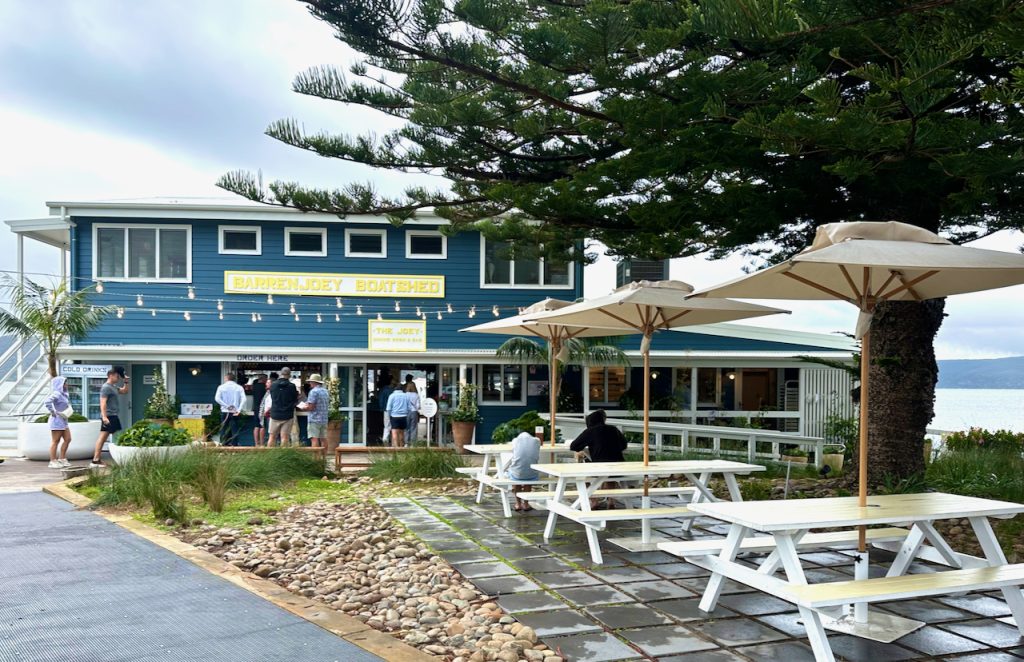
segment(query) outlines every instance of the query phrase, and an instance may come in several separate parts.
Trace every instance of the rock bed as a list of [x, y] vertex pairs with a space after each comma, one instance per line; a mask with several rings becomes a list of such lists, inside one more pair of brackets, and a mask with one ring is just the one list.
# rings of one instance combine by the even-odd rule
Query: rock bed
[[504, 661], [563, 662], [561, 658], [538, 641], [535, 631], [518, 623], [376, 505], [365, 503], [317, 504], [284, 508], [272, 524], [257, 526], [250, 533], [204, 526], [182, 537], [240, 568], [273, 581], [294, 592], [329, 605], [430, 654], [458, 662]]

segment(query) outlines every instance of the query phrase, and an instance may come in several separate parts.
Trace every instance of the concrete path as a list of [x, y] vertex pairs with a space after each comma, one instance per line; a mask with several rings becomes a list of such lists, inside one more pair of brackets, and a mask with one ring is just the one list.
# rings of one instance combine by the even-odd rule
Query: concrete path
[[36, 492], [0, 496], [0, 662], [65, 661], [69, 662], [282, 660], [362, 662], [381, 659], [290, 613], [89, 512], [79, 511], [55, 497]]

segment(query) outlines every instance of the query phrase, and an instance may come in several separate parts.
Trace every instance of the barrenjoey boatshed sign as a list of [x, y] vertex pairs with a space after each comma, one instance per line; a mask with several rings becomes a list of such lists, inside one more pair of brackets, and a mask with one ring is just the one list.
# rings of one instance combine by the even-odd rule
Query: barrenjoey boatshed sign
[[304, 296], [440, 298], [445, 296], [445, 277], [441, 275], [411, 275], [311, 273], [253, 271], [224, 271], [224, 292], [231, 294], [264, 294]]

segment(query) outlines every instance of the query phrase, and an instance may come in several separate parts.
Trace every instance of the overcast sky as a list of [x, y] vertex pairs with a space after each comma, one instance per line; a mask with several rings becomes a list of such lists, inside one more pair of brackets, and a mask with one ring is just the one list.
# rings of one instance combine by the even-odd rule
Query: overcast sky
[[[382, 191], [395, 193], [412, 182], [444, 188], [444, 180], [426, 175], [407, 176], [324, 159], [290, 148], [262, 135], [267, 124], [284, 116], [300, 119], [307, 127], [361, 132], [393, 129], [393, 120], [365, 110], [299, 96], [289, 90], [293, 75], [311, 66], [336, 63], [344, 68], [358, 55], [334, 38], [330, 28], [310, 17], [301, 4], [287, 0], [110, 0], [25, 2], [21, 0], [0, 0], [0, 199], [0, 220], [45, 216], [45, 200], [60, 200], [227, 195], [213, 184], [222, 173], [235, 169], [262, 170], [266, 179], [284, 179], [334, 187], [354, 180], [372, 183]], [[977, 358], [1024, 354], [1024, 286], [951, 299], [937, 345], [940, 358]], [[823, 332], [853, 329], [856, 314], [845, 304], [784, 302], [794, 314], [758, 320], [757, 324]], [[747, 261], [738, 257], [713, 263], [698, 257], [673, 262], [671, 276], [700, 287], [738, 276]], [[614, 286], [614, 264], [605, 259], [586, 269], [586, 295], [604, 294]], [[56, 272], [58, 266], [56, 251], [27, 242], [28, 271]], [[0, 229], [0, 265], [14, 269], [14, 243], [5, 224]], [[988, 238], [981, 246], [1015, 251], [1024, 239], [1018, 234]]]

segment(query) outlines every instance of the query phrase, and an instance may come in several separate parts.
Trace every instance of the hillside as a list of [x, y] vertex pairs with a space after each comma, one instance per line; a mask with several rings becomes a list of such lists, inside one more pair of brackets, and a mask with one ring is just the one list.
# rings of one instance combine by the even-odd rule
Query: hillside
[[939, 372], [938, 388], [1006, 389], [1024, 389], [1024, 356], [997, 359], [965, 360], [938, 360]]

